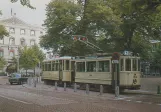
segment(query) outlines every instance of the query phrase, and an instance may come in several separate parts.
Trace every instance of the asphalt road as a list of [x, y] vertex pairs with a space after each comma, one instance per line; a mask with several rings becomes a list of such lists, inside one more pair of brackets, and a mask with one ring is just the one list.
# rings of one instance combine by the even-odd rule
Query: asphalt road
[[[154, 95], [132, 94], [126, 94], [120, 95], [120, 98], [115, 98], [113, 94], [104, 94], [101, 96], [96, 92], [91, 92], [88, 96], [85, 92], [81, 90], [75, 92], [74, 93], [72, 89], [67, 89], [67, 91], [64, 91], [63, 88], [58, 88], [58, 90], [55, 90], [53, 86], [47, 86], [40, 84], [39, 83], [35, 89], [33, 86], [23, 85], [11, 85], [4, 83], [0, 83], [0, 112], [160, 112], [161, 110], [161, 96]], [[1, 79], [0, 82], [5, 82], [5, 81]]]

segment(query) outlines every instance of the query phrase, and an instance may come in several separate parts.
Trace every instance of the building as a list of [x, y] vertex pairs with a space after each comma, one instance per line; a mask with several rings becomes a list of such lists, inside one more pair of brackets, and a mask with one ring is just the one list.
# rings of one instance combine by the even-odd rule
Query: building
[[40, 36], [44, 34], [44, 31], [42, 27], [39, 27], [26, 23], [14, 15], [9, 18], [5, 19], [1, 19], [0, 21], [0, 25], [6, 26], [5, 27], [8, 32], [9, 32], [9, 36], [2, 39], [0, 39], [0, 56], [4, 57], [7, 61], [8, 63], [8, 65], [13, 57], [18, 57], [18, 50], [19, 46], [20, 48], [24, 46], [28, 46], [29, 47], [36, 44], [39, 44]]

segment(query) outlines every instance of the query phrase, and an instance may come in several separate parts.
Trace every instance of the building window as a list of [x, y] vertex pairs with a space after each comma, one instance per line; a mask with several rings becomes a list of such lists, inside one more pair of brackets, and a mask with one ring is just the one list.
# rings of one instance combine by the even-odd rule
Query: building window
[[21, 38], [23, 39], [20, 39], [20, 43], [23, 47], [25, 44], [25, 39]]
[[0, 38], [0, 44], [4, 44], [4, 38]]
[[10, 56], [13, 57], [14, 57], [14, 50], [12, 48], [9, 53]]
[[23, 29], [21, 29], [20, 32], [21, 35], [25, 35], [25, 30]]
[[14, 34], [15, 34], [15, 28], [10, 28], [9, 31], [9, 33]]
[[10, 38], [9, 42], [11, 46], [12, 45], [15, 45], [15, 39], [14, 38]]
[[35, 45], [35, 40], [31, 40], [30, 43], [30, 45]]
[[30, 33], [31, 36], [35, 36], [35, 31], [33, 30], [31, 30]]
[[0, 49], [0, 57], [3, 57], [4, 56], [4, 52], [3, 49]]

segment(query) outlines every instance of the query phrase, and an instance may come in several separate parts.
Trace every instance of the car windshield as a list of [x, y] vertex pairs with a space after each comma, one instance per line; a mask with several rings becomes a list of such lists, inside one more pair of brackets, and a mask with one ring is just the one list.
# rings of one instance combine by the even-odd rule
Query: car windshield
[[12, 74], [11, 77], [14, 78], [21, 78], [21, 74]]

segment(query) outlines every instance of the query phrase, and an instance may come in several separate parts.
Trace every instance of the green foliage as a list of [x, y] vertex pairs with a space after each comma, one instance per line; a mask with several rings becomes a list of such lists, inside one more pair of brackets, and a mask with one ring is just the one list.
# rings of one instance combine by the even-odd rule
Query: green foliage
[[0, 36], [1, 40], [4, 36], [8, 36], [9, 35], [7, 31], [3, 25], [0, 25]]
[[[112, 14], [114, 13], [110, 7], [107, 7], [107, 3], [102, 0], [94, 1], [96, 0], [89, 0], [89, 2], [83, 7], [82, 8], [81, 4], [76, 4], [62, 0], [54, 0], [56, 1], [51, 1], [48, 5], [46, 9], [46, 12], [47, 18], [44, 25], [47, 29], [47, 35], [42, 36], [42, 38], [40, 42], [41, 46], [47, 49], [52, 48], [54, 48], [54, 51], [58, 52], [58, 50], [60, 50], [59, 54], [64, 55], [84, 55], [88, 53], [97, 52], [84, 44], [79, 42], [73, 42], [72, 39], [72, 35], [87, 35], [89, 41], [96, 43], [95, 35], [97, 33], [98, 29], [103, 29], [101, 30], [107, 29], [107, 26], [112, 26], [112, 24], [120, 22], [118, 17]], [[81, 18], [81, 20], [77, 20], [77, 16]], [[101, 24], [102, 25], [104, 29], [101, 28]]]
[[6, 64], [7, 64], [6, 60], [2, 57], [0, 57], [0, 69], [3, 69]]
[[160, 68], [161, 68], [161, 57], [160, 59], [161, 55], [161, 49], [158, 49], [153, 53], [152, 58], [151, 60], [153, 61], [151, 61], [153, 66]]
[[[44, 26], [45, 26], [47, 30], [47, 34], [42, 37], [40, 42], [41, 46], [47, 49], [53, 48], [53, 51], [58, 53], [62, 55], [69, 55], [73, 56], [78, 55], [85, 55], [91, 53], [98, 52], [95, 50], [90, 48], [86, 45], [77, 41], [76, 42], [71, 39], [72, 35], [86, 35], [89, 41], [98, 46], [106, 52], [113, 52], [125, 50], [129, 50], [135, 53], [140, 53], [141, 56], [147, 58], [149, 48], [150, 48], [149, 44], [149, 40], [154, 39], [160, 39], [161, 13], [161, 0], [85, 0], [85, 4], [81, 4], [80, 0], [78, 4], [76, 4], [62, 0], [55, 0], [50, 2], [47, 6], [46, 10], [46, 14], [47, 18], [46, 18]], [[75, 19], [80, 16], [80, 20]], [[100, 35], [97, 38], [96, 35]]]
[[36, 45], [32, 46], [31, 49], [33, 49], [34, 53], [39, 61], [40, 62], [42, 62], [44, 60], [45, 56], [45, 55], [40, 48]]
[[30, 4], [30, 0], [9, 0], [13, 3], [14, 3], [18, 1], [20, 1], [20, 3], [24, 6], [26, 6], [32, 9], [35, 9], [35, 7], [34, 7]]
[[38, 47], [39, 46], [34, 46], [30, 47], [25, 47], [21, 49], [20, 50], [20, 60], [19, 58], [20, 62], [20, 67], [21, 67], [27, 70], [35, 67], [39, 62], [43, 61], [44, 57], [44, 54], [42, 52]]

